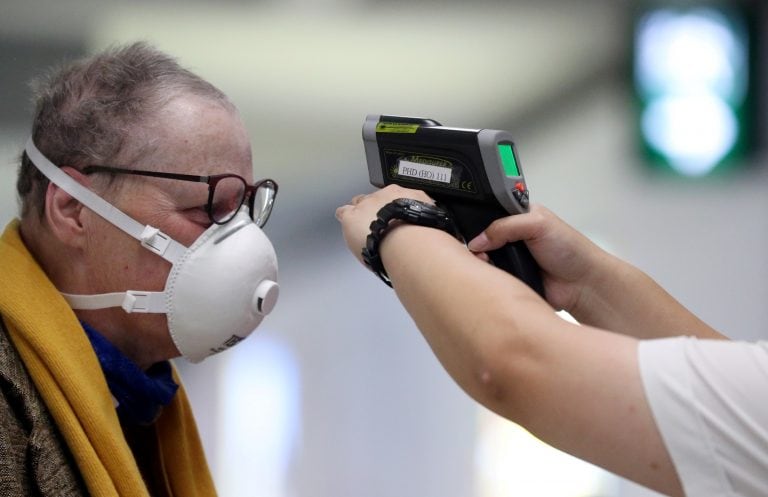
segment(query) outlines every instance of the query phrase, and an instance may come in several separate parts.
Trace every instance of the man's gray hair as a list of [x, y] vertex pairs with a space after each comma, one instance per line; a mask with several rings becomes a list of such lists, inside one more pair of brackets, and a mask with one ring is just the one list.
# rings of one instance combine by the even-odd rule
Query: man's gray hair
[[[80, 169], [88, 165], [115, 165], [118, 157], [136, 158], [141, 152], [141, 129], [174, 97], [185, 94], [197, 95], [219, 102], [228, 108], [235, 109], [225, 95], [217, 88], [183, 67], [172, 57], [143, 42], [139, 42], [122, 47], [114, 47], [89, 57], [65, 64], [31, 83], [36, 107], [32, 127], [32, 137], [39, 150], [59, 167], [66, 165]], [[48, 180], [39, 172], [26, 155], [22, 154], [17, 185], [22, 218], [35, 209], [42, 218]]]

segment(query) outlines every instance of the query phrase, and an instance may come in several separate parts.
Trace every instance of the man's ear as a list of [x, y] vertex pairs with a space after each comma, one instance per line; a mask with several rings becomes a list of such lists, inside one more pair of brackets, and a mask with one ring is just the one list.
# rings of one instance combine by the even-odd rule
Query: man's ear
[[[45, 216], [47, 224], [52, 234], [64, 244], [76, 248], [82, 248], [86, 242], [86, 232], [82, 217], [84, 205], [51, 181], [46, 189], [45, 204]], [[66, 166], [61, 169], [72, 177], [78, 182], [87, 186], [89, 182], [88, 177], [71, 167]]]

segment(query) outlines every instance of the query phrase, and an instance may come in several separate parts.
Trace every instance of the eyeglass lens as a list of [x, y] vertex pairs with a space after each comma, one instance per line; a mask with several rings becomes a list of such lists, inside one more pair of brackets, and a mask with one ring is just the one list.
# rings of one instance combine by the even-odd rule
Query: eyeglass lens
[[271, 181], [265, 181], [260, 183], [251, 200], [253, 202], [252, 209], [254, 221], [258, 226], [263, 227], [268, 220], [272, 210], [272, 206], [274, 202], [276, 191], [276, 185]]
[[213, 187], [213, 192], [209, 202], [210, 216], [214, 222], [222, 224], [230, 220], [237, 212], [243, 201], [246, 188], [246, 184], [244, 180], [237, 176], [228, 176], [219, 179]]
[[[234, 217], [243, 202], [247, 186], [244, 179], [238, 176], [227, 176], [218, 180], [213, 187], [213, 192], [209, 207], [212, 220], [217, 223], [224, 224]], [[271, 212], [276, 192], [276, 185], [269, 179], [258, 184], [250, 199], [249, 204], [254, 222], [261, 228], [265, 225]]]

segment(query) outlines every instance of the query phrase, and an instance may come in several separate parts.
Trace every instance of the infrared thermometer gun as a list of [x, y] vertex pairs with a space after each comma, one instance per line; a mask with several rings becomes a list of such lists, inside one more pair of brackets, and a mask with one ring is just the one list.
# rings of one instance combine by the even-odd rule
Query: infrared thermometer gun
[[[442, 206], [450, 210], [463, 237], [468, 241], [475, 237], [497, 218], [528, 212], [529, 206], [529, 194], [511, 135], [506, 131], [486, 129], [468, 129], [445, 127], [432, 119], [379, 115], [368, 115], [363, 126], [363, 138], [370, 182], [378, 187], [394, 184], [413, 189], [423, 190]], [[544, 291], [539, 268], [524, 242], [518, 241], [488, 253], [493, 264], [517, 277], [544, 298]]]

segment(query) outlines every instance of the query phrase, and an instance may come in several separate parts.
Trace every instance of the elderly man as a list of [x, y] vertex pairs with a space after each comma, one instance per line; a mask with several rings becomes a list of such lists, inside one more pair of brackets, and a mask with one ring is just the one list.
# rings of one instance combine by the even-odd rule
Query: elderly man
[[275, 251], [261, 229], [269, 217], [278, 186], [271, 180], [253, 181], [250, 141], [236, 110], [223, 93], [152, 47], [140, 43], [99, 53], [55, 71], [36, 87], [37, 110], [19, 172], [20, 219], [12, 221], [0, 239], [0, 423], [0, 485], [7, 495], [188, 496], [215, 494], [188, 401], [168, 360], [183, 355], [195, 363], [244, 339], [273, 307], [277, 294]]

